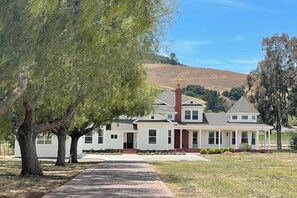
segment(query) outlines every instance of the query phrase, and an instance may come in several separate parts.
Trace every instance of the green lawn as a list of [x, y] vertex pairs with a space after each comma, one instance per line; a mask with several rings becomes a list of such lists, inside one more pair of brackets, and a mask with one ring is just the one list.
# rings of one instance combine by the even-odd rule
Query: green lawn
[[163, 180], [177, 197], [297, 197], [297, 168], [296, 164], [297, 160], [297, 153], [274, 153], [266, 154], [237, 153], [233, 154], [211, 155], [206, 156], [211, 161], [207, 162], [156, 162], [151, 164], [160, 175]]

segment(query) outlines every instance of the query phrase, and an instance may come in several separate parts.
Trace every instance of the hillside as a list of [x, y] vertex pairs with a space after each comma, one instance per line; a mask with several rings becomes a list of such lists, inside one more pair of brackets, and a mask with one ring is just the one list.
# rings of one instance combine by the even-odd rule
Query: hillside
[[146, 64], [147, 69], [148, 73], [148, 81], [158, 86], [165, 88], [175, 88], [177, 83], [180, 83], [182, 88], [189, 84], [198, 84], [205, 87], [209, 89], [213, 89], [221, 91], [230, 89], [233, 87], [237, 87], [245, 83], [246, 75], [247, 74], [243, 74], [229, 71], [213, 69], [184, 66], [179, 65], [157, 64]]

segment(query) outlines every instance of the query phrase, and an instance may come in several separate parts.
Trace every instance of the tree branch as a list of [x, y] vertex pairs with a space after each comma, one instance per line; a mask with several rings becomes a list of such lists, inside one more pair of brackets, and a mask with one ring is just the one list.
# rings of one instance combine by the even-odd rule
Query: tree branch
[[76, 107], [79, 105], [82, 100], [82, 98], [81, 96], [77, 96], [75, 102], [74, 102], [68, 106], [67, 110], [64, 116], [53, 121], [42, 124], [36, 127], [36, 133], [38, 134], [43, 132], [52, 131], [56, 129], [59, 129], [60, 127], [69, 128], [70, 125], [73, 121], [74, 120]]
[[17, 86], [12, 93], [11, 96], [5, 96], [1, 103], [0, 104], [0, 116], [6, 112], [18, 99], [22, 94], [26, 91], [28, 82], [27, 69], [24, 67], [20, 73], [18, 78], [19, 80], [19, 82]]

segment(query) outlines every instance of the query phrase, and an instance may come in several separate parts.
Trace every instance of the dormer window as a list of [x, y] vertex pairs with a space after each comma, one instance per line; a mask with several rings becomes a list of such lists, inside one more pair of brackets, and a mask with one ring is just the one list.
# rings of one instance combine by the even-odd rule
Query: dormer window
[[154, 118], [154, 116], [151, 116], [152, 121]]
[[232, 119], [233, 120], [237, 120], [238, 118], [238, 116], [234, 116], [233, 114]]
[[248, 120], [248, 116], [242, 116], [242, 120]]
[[173, 118], [172, 114], [169, 114], [168, 113], [167, 118], [171, 120], [172, 118], [173, 120]]
[[186, 110], [185, 113], [185, 120], [190, 120], [191, 118], [191, 111], [190, 110]]
[[193, 110], [192, 113], [192, 120], [198, 120], [198, 111], [197, 110]]

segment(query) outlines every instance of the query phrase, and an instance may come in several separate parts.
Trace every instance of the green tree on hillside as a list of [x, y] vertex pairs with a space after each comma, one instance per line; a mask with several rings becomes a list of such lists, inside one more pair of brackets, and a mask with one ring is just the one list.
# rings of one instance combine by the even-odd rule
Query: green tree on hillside
[[281, 125], [287, 125], [288, 119], [287, 96], [294, 82], [295, 72], [297, 60], [297, 37], [290, 38], [287, 34], [280, 35], [276, 34], [269, 38], [264, 38], [262, 42], [262, 48], [266, 52], [264, 60], [260, 61], [256, 70], [250, 73], [247, 79], [249, 90], [248, 94], [251, 101], [256, 102], [258, 110], [261, 114], [261, 120], [267, 124], [274, 125], [277, 131], [277, 148], [282, 150], [281, 133]]

